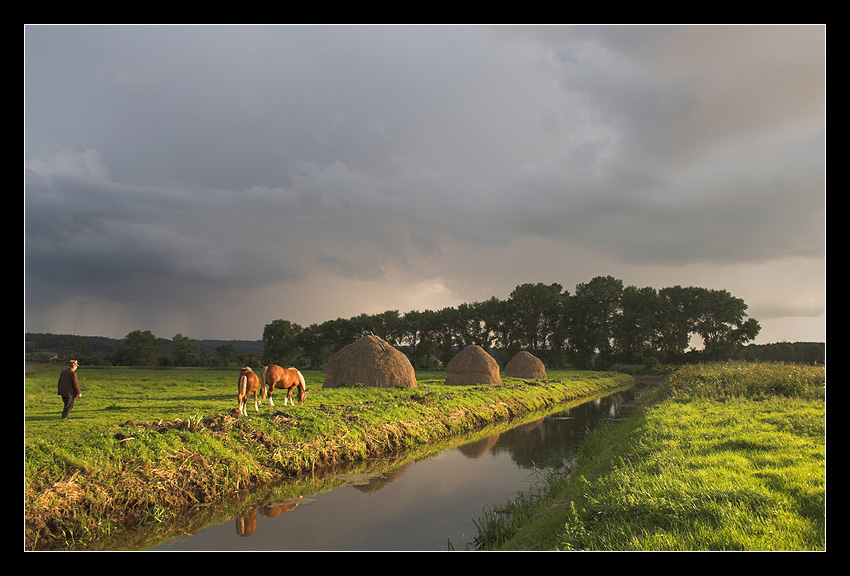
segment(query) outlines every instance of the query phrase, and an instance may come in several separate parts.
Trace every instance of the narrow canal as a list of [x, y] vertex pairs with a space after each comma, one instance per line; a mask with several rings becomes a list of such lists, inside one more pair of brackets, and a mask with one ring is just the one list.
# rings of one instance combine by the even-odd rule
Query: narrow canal
[[390, 473], [371, 477], [352, 475], [347, 484], [316, 495], [260, 507], [248, 514], [157, 546], [156, 551], [433, 551], [474, 549], [475, 523], [492, 505], [500, 505], [514, 498], [519, 491], [528, 492], [549, 472], [569, 470], [579, 444], [587, 433], [606, 421], [623, 416], [632, 400], [632, 391], [626, 390], [553, 413], [538, 420], [407, 465]]

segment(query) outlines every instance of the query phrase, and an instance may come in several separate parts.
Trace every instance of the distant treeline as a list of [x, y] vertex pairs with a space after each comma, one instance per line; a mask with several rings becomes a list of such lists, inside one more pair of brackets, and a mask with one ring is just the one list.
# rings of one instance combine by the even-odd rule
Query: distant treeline
[[198, 367], [222, 367], [259, 364], [264, 345], [262, 340], [251, 341], [237, 340], [191, 340], [179, 334], [170, 340], [155, 337], [148, 332], [133, 331], [123, 339], [92, 336], [40, 333], [27, 333], [25, 337], [26, 357], [31, 361], [64, 363], [71, 359], [76, 359], [83, 365], [95, 366], [144, 365]]
[[[147, 332], [134, 331], [121, 340], [102, 338], [27, 334], [27, 355], [35, 360], [56, 356], [61, 362], [73, 356], [83, 364], [186, 366], [228, 366], [276, 363], [307, 368], [322, 368], [333, 353], [368, 332], [377, 335], [404, 352], [417, 369], [434, 369], [446, 364], [463, 347], [476, 343], [487, 350], [503, 365], [520, 350], [530, 351], [552, 368], [607, 369], [621, 365], [654, 365], [737, 359], [824, 363], [825, 344], [804, 342], [750, 345], [760, 330], [757, 320], [747, 317], [745, 302], [723, 290], [678, 286], [663, 288], [624, 286], [622, 281], [607, 275], [576, 286], [572, 294], [559, 284], [519, 284], [506, 300], [497, 298], [436, 310], [412, 311], [402, 314], [395, 310], [336, 319], [304, 327], [281, 318], [266, 325], [260, 341], [198, 341], [178, 334], [168, 341]], [[691, 344], [697, 340], [703, 346], [698, 349]]]
[[819, 342], [780, 342], [761, 345], [751, 344], [740, 348], [734, 359], [748, 361], [778, 362], [801, 363], [815, 365], [825, 365], [825, 343]]

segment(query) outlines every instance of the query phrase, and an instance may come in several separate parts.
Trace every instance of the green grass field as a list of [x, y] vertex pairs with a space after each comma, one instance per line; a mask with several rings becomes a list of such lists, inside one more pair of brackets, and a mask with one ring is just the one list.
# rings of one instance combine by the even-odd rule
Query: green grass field
[[[443, 372], [419, 373], [417, 389], [322, 388], [323, 372], [304, 372], [310, 392], [304, 406], [283, 406], [282, 394], [273, 409], [263, 402], [258, 415], [250, 404], [248, 418], [227, 416], [236, 405], [237, 370], [80, 368], [78, 375], [83, 393], [68, 421], [60, 421], [62, 402], [56, 394], [57, 366], [30, 366], [25, 379], [25, 502], [28, 518], [28, 547], [36, 548], [47, 538], [61, 547], [107, 535], [123, 513], [136, 525], [165, 523], [187, 504], [215, 500], [249, 485], [260, 485], [274, 475], [399, 448], [414, 450], [475, 429], [479, 424], [545, 408], [557, 397], [565, 402], [623, 385], [625, 376], [567, 371], [550, 373], [551, 383], [528, 384], [507, 379], [502, 387], [446, 387]], [[645, 396], [647, 410], [590, 434], [571, 477], [552, 477], [533, 494], [523, 494], [478, 521], [484, 550], [824, 550], [825, 542], [825, 368], [796, 365], [731, 363], [683, 367]]]
[[[209, 414], [224, 413], [237, 406], [237, 386], [238, 370], [193, 369], [96, 368], [80, 367], [77, 373], [83, 397], [77, 400], [68, 422], [59, 421], [63, 403], [55, 391], [61, 367], [41, 365], [28, 365], [25, 386], [25, 419], [27, 438], [61, 438], [70, 428], [78, 435], [105, 429], [128, 420], [141, 421], [172, 421], [178, 419], [186, 420]], [[319, 391], [324, 373], [306, 371], [304, 375], [309, 389]], [[274, 400], [278, 408], [283, 405], [283, 395]], [[253, 401], [250, 408], [253, 412]]]
[[794, 365], [733, 363], [683, 368], [670, 378], [665, 398], [642, 413], [596, 431], [586, 441], [572, 477], [553, 477], [537, 494], [523, 494], [506, 506], [495, 509], [479, 521], [487, 550], [825, 550], [825, 368]]
[[274, 409], [262, 401], [259, 414], [250, 403], [247, 417], [235, 415], [238, 370], [97, 368], [80, 367], [77, 373], [82, 392], [68, 420], [61, 420], [62, 401], [55, 391], [60, 369], [54, 366], [29, 366], [25, 380], [25, 477], [26, 537], [29, 547], [54, 546], [95, 539], [118, 525], [127, 526], [166, 521], [184, 510], [285, 476], [401, 451], [431, 450], [446, 439], [473, 432], [488, 423], [498, 423], [630, 384], [633, 380], [626, 375], [564, 371], [550, 374], [548, 381], [530, 382], [508, 379], [500, 386], [445, 386], [443, 372], [417, 373], [418, 388], [375, 389], [362, 386], [322, 389], [323, 372], [304, 372], [309, 392], [304, 405], [284, 406], [282, 395], [276, 397]]

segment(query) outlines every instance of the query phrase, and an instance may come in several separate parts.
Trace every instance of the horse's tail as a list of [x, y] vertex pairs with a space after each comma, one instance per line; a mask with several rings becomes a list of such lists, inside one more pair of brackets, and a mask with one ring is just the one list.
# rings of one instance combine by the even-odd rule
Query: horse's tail
[[238, 380], [238, 392], [239, 396], [243, 396], [245, 394], [247, 387], [247, 374], [241, 374]]
[[266, 374], [269, 366], [263, 366], [261, 371], [260, 382], [260, 394], [261, 398], [266, 398]]

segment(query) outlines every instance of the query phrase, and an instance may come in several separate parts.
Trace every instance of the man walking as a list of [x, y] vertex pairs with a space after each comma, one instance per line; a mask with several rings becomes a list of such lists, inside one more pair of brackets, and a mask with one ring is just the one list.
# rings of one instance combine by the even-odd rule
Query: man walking
[[78, 364], [77, 360], [71, 360], [68, 367], [61, 372], [58, 383], [58, 394], [62, 396], [64, 407], [62, 414], [62, 420], [67, 419], [69, 414], [73, 408], [75, 399], [82, 396], [78, 382], [76, 372]]

